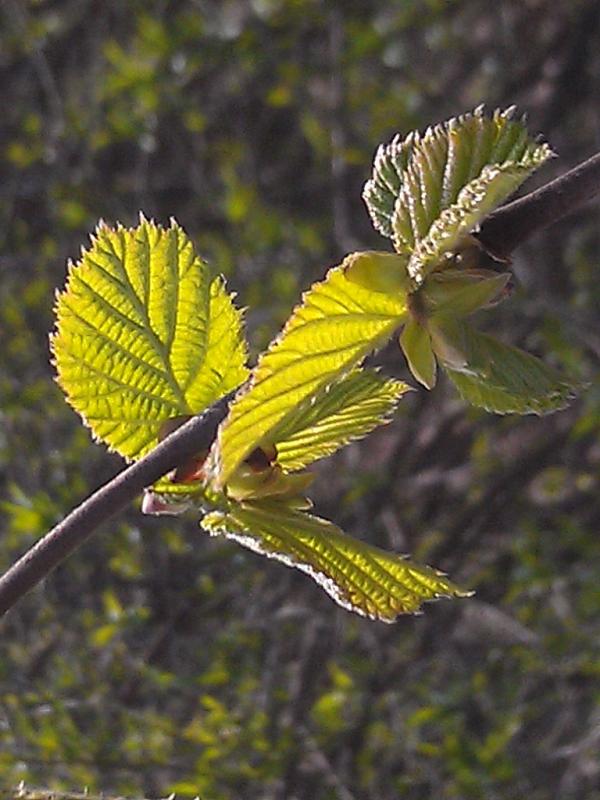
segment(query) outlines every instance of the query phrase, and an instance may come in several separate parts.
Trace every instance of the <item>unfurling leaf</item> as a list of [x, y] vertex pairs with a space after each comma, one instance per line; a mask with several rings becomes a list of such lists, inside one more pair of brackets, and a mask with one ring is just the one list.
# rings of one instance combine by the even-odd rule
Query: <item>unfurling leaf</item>
[[96, 437], [130, 460], [140, 458], [156, 444], [161, 424], [170, 417], [198, 413], [246, 379], [246, 349], [241, 329], [241, 316], [219, 277], [211, 281], [206, 264], [197, 256], [189, 239], [175, 221], [166, 229], [142, 218], [137, 228], [98, 226], [89, 250], [83, 252], [79, 262], [70, 265], [66, 289], [58, 295], [56, 304], [57, 326], [51, 341], [59, 382], [72, 406], [79, 412]]
[[223, 487], [248, 454], [257, 446], [272, 444], [272, 433], [295, 415], [300, 404], [313, 398], [322, 390], [356, 367], [368, 353], [384, 343], [406, 317], [406, 297], [402, 294], [389, 295], [369, 290], [345, 278], [344, 265], [329, 270], [324, 281], [313, 285], [304, 295], [302, 304], [295, 309], [280, 335], [260, 358], [248, 386], [232, 403], [228, 417], [221, 427], [219, 437], [219, 473], [217, 483]]
[[448, 375], [464, 399], [474, 405], [499, 414], [514, 413], [522, 414], [533, 413], [541, 415], [565, 408], [573, 398], [577, 386], [567, 380], [536, 357], [519, 349], [502, 343], [491, 336], [478, 332], [464, 322], [462, 328], [462, 343], [465, 349], [465, 366], [460, 370], [446, 369]]
[[469, 370], [468, 350], [469, 348], [465, 333], [466, 327], [464, 323], [455, 317], [439, 315], [432, 318], [429, 323], [429, 329], [433, 351], [442, 366], [456, 370]]
[[316, 580], [334, 600], [347, 609], [367, 617], [393, 623], [398, 615], [418, 612], [423, 602], [442, 597], [463, 597], [469, 594], [455, 585], [442, 574], [429, 567], [416, 564], [399, 555], [389, 553], [348, 536], [330, 522], [269, 501], [262, 501], [234, 507], [231, 511], [209, 514], [202, 521], [201, 526], [213, 535], [222, 534], [257, 552], [304, 571]]
[[426, 276], [439, 266], [445, 256], [450, 258], [471, 231], [476, 230], [482, 220], [518, 188], [521, 184], [548, 156], [550, 151], [541, 144], [533, 154], [528, 154], [521, 163], [508, 162], [498, 165], [484, 167], [480, 175], [461, 189], [456, 202], [442, 211], [432, 224], [425, 236], [416, 242], [407, 266], [408, 273], [417, 285], [421, 284]]
[[518, 188], [521, 183], [552, 154], [549, 147], [530, 138], [523, 121], [512, 119], [514, 108], [495, 112], [491, 118], [485, 117], [482, 108], [477, 108], [474, 112], [430, 128], [422, 135], [413, 132], [403, 141], [397, 136], [389, 145], [381, 146], [376, 154], [372, 178], [365, 185], [363, 196], [376, 229], [392, 239], [397, 252], [409, 256], [408, 273], [418, 286], [427, 274], [435, 268], [443, 257], [456, 249], [467, 234], [478, 227], [481, 220]]
[[[485, 217], [512, 194], [528, 176], [553, 154], [548, 145], [530, 138], [523, 120], [513, 119], [514, 108], [495, 112], [491, 118], [485, 116], [481, 107], [471, 113], [430, 128], [422, 135], [413, 132], [402, 142], [399, 137], [377, 151], [372, 178], [366, 183], [363, 195], [376, 229], [392, 239], [400, 258], [402, 281], [408, 276], [407, 294], [411, 317], [402, 334], [400, 342], [414, 377], [430, 389], [436, 382], [436, 360], [448, 371], [465, 400], [500, 413], [544, 413], [564, 407], [573, 395], [573, 386], [532, 357], [498, 344], [489, 337], [480, 337], [463, 323], [463, 318], [500, 300], [508, 295], [509, 273], [499, 274], [480, 269], [481, 247], [474, 234]], [[369, 259], [362, 269], [356, 268], [357, 278], [369, 280], [386, 291], [387, 272], [381, 259]]]
[[227, 496], [238, 502], [263, 498], [275, 498], [279, 501], [293, 500], [295, 502], [301, 500], [303, 505], [307, 505], [303, 495], [316, 477], [313, 473], [305, 472], [286, 474], [278, 464], [272, 464], [262, 469], [255, 469], [249, 465], [247, 458], [234, 473], [227, 485]]
[[405, 173], [415, 142], [419, 140], [419, 134], [413, 131], [403, 141], [399, 134], [388, 144], [379, 146], [375, 155], [372, 178], [366, 183], [363, 192], [363, 196], [375, 228], [385, 236], [390, 238], [394, 235], [392, 223], [396, 202], [401, 190]]

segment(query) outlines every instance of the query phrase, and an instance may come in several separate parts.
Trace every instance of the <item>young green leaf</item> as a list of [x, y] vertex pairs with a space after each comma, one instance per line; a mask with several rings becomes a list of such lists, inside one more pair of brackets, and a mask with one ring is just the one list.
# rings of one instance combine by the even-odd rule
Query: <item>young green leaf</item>
[[300, 404], [315, 397], [320, 391], [357, 366], [369, 352], [382, 345], [403, 321], [406, 313], [406, 297], [401, 294], [390, 295], [372, 291], [346, 279], [343, 264], [328, 271], [324, 281], [314, 284], [304, 296], [302, 304], [295, 309], [280, 335], [259, 360], [248, 387], [240, 393], [231, 406], [229, 414], [221, 427], [219, 437], [219, 469], [218, 484], [223, 486], [250, 451], [263, 443], [270, 444], [273, 431], [295, 415]]
[[400, 337], [400, 345], [413, 375], [416, 379], [428, 389], [432, 389], [436, 385], [437, 373], [437, 366], [431, 343], [431, 337], [427, 328], [415, 320], [410, 319], [405, 326]]
[[408, 258], [396, 253], [373, 251], [365, 251], [351, 254], [344, 259], [345, 278], [369, 290], [388, 294], [407, 293], [412, 286], [407, 270]]
[[257, 552], [304, 571], [316, 580], [335, 601], [345, 608], [367, 617], [391, 623], [400, 615], [418, 612], [423, 602], [442, 597], [461, 597], [469, 594], [450, 582], [444, 575], [429, 567], [416, 564], [401, 556], [389, 553], [348, 536], [330, 522], [269, 501], [262, 501], [233, 508], [228, 512], [217, 512], [205, 516], [201, 523], [202, 527], [213, 535], [222, 534]]
[[541, 165], [551, 154], [550, 148], [531, 139], [522, 120], [513, 120], [514, 108], [495, 112], [491, 118], [486, 117], [481, 106], [473, 112], [430, 128], [422, 135], [411, 133], [403, 142], [397, 136], [390, 144], [379, 148], [375, 160], [373, 175], [365, 186], [363, 195], [376, 230], [393, 239], [396, 250], [402, 254], [412, 255], [409, 265], [409, 273], [418, 285], [445, 253], [455, 248], [463, 236], [475, 228], [483, 218], [519, 186], [531, 172]]
[[423, 295], [429, 315], [449, 314], [459, 317], [463, 317], [497, 302], [502, 298], [510, 281], [510, 272], [497, 273], [491, 270], [447, 269], [432, 274], [424, 287]]
[[400, 381], [385, 378], [370, 370], [360, 370], [352, 373], [334, 384], [323, 389], [314, 399], [306, 400], [296, 410], [295, 414], [286, 418], [283, 423], [272, 431], [271, 438], [277, 449], [277, 461], [285, 471], [300, 470], [316, 460], [328, 456], [351, 441], [364, 436], [378, 426], [388, 422], [400, 399], [411, 387]]
[[467, 334], [467, 326], [462, 319], [449, 315], [435, 315], [428, 322], [428, 328], [431, 338], [432, 349], [440, 364], [444, 367], [458, 371], [470, 372], [472, 368], [469, 361], [469, 346]]
[[135, 229], [99, 225], [89, 250], [83, 252], [80, 262], [70, 265], [66, 289], [58, 295], [56, 304], [57, 324], [51, 343], [60, 384], [69, 401], [99, 439], [128, 459], [140, 458], [155, 445], [161, 424], [169, 417], [199, 412], [246, 379], [246, 349], [241, 328], [241, 313], [234, 307], [221, 279], [210, 280], [207, 266], [195, 253], [191, 241], [174, 221], [167, 230], [143, 218]]
[[577, 387], [564, 379], [561, 375], [534, 356], [514, 347], [504, 344], [492, 337], [477, 331], [464, 322], [462, 342], [466, 349], [466, 366], [459, 371], [446, 367], [446, 372], [464, 399], [474, 405], [499, 414], [516, 413], [521, 414], [532, 413], [541, 415], [565, 408], [573, 398]]
[[403, 141], [399, 134], [395, 136], [391, 143], [379, 146], [375, 156], [372, 177], [365, 185], [363, 192], [363, 197], [375, 228], [386, 237], [393, 238], [393, 232], [392, 222], [394, 215], [394, 208], [402, 186], [403, 178], [414, 144], [419, 138], [419, 133], [412, 132]]
[[416, 243], [407, 265], [407, 271], [417, 285], [422, 283], [426, 275], [439, 266], [444, 256], [450, 257], [470, 231], [474, 230], [485, 217], [518, 188], [521, 184], [551, 153], [546, 146], [541, 145], [531, 154], [527, 153], [520, 163], [508, 162], [500, 165], [484, 167], [480, 175], [462, 188], [455, 203], [442, 211], [424, 236]]

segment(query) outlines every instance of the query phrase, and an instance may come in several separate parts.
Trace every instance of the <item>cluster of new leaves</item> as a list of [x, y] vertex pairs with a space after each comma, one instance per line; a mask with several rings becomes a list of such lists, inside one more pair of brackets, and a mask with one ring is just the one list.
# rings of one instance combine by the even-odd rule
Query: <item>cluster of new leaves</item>
[[[143, 219], [136, 229], [98, 227], [89, 250], [70, 268], [66, 289], [57, 298], [57, 330], [51, 341], [60, 384], [96, 437], [127, 458], [136, 460], [193, 413], [198, 413], [245, 381], [248, 374], [241, 318], [220, 278], [210, 279], [206, 265], [194, 252], [190, 241], [174, 222], [168, 230]], [[303, 494], [314, 476], [304, 468], [388, 420], [408, 386], [400, 381], [385, 378], [373, 371], [353, 369], [334, 383], [320, 380], [306, 391], [296, 391], [282, 379], [280, 399], [263, 409], [269, 421], [278, 401], [282, 410], [265, 441], [260, 412], [245, 433], [247, 447], [238, 465], [224, 480], [215, 478], [221, 458], [218, 445], [177, 468], [169, 477], [160, 481], [143, 499], [147, 512], [176, 512], [193, 506], [203, 511], [202, 527], [211, 534], [223, 534], [251, 548], [310, 573], [341, 605], [374, 618], [392, 622], [399, 613], [416, 612], [424, 600], [463, 594], [439, 572], [348, 537], [331, 523], [309, 514], [310, 503]], [[300, 343], [309, 360], [311, 342]]]
[[531, 140], [522, 120], [514, 120], [512, 109], [486, 117], [480, 108], [473, 113], [431, 128], [422, 135], [413, 133], [403, 140], [397, 138], [377, 151], [372, 179], [365, 186], [364, 197], [376, 229], [392, 240], [396, 252], [365, 252], [351, 254], [306, 293], [282, 332], [260, 360], [251, 377], [251, 388], [234, 406], [220, 434], [220, 480], [225, 483], [253, 446], [247, 432], [256, 430], [267, 443], [285, 415], [282, 392], [300, 402], [357, 366], [368, 352], [379, 348], [402, 326], [400, 343], [414, 377], [429, 389], [435, 385], [438, 364], [443, 367], [465, 400], [497, 413], [547, 413], [566, 406], [574, 390], [568, 382], [536, 358], [475, 330], [466, 318], [506, 297], [509, 273], [480, 268], [481, 249], [473, 235], [481, 221], [551, 155], [548, 145]]
[[527, 177], [553, 154], [547, 144], [530, 139], [523, 120], [514, 119], [514, 108], [496, 112], [488, 119], [480, 106], [474, 112], [429, 129], [421, 136], [417, 132], [378, 148], [372, 178], [366, 183], [363, 195], [376, 230], [391, 239], [398, 256], [396, 286], [390, 288], [389, 266], [375, 257], [369, 268], [351, 265], [346, 274], [349, 279], [367, 283], [387, 293], [397, 291], [408, 294], [409, 315], [399, 341], [414, 377], [429, 389], [436, 384], [437, 363], [442, 366], [463, 397], [471, 403], [497, 413], [548, 413], [564, 407], [572, 397], [573, 387], [557, 373], [532, 356], [476, 331], [465, 318], [504, 299], [508, 295], [509, 274], [500, 263], [501, 272], [480, 267], [482, 252], [474, 234], [484, 218], [516, 190]]
[[480, 248], [473, 234], [484, 217], [517, 188], [551, 153], [547, 145], [530, 140], [522, 121], [513, 120], [511, 109], [486, 118], [480, 108], [473, 113], [379, 148], [364, 196], [375, 227], [392, 241], [396, 252], [352, 253], [307, 292], [280, 333], [249, 374], [240, 317], [220, 278], [212, 279], [182, 230], [174, 222], [167, 231], [143, 219], [136, 229], [99, 227], [81, 261], [70, 268], [67, 287], [57, 300], [57, 331], [52, 342], [60, 384], [97, 437], [129, 459], [139, 458], [188, 417], [241, 385], [212, 447], [159, 482], [143, 501], [147, 512], [178, 511], [191, 505], [203, 511], [202, 527], [211, 534], [223, 534], [252, 549], [308, 572], [343, 606], [373, 618], [392, 622], [399, 613], [416, 612], [424, 600], [465, 594], [440, 573], [346, 536], [334, 525], [311, 514], [305, 492], [313, 477], [306, 467], [387, 421], [409, 386], [360, 367], [365, 355], [383, 345], [402, 326], [400, 343], [414, 377], [428, 388], [435, 386], [438, 363], [444, 368], [463, 396], [473, 404], [501, 413], [547, 413], [567, 404], [572, 387], [538, 359], [473, 329], [466, 317], [502, 299], [507, 294], [508, 272], [480, 268]]

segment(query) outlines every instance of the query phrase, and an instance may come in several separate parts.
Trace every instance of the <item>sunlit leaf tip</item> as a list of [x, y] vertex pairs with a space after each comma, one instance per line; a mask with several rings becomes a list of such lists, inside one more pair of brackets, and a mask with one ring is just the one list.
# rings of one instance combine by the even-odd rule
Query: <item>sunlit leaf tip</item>
[[384, 551], [348, 536], [330, 522], [293, 509], [286, 509], [267, 501], [234, 508], [229, 512], [219, 512], [207, 515], [200, 524], [212, 535], [223, 535], [254, 551], [306, 572], [342, 607], [366, 617], [389, 623], [394, 622], [399, 615], [419, 613], [422, 603], [440, 598], [470, 597], [470, 592], [464, 591], [435, 569], [413, 563], [405, 557]]
[[59, 383], [96, 438], [129, 459], [139, 458], [156, 444], [160, 424], [170, 417], [199, 412], [246, 378], [246, 350], [241, 328], [242, 320], [220, 278], [211, 279], [206, 263], [196, 254], [190, 240], [173, 219], [166, 229], [140, 215], [140, 225], [128, 229], [119, 224], [113, 228], [100, 221], [80, 259], [69, 265], [66, 287], [56, 298], [56, 330], [50, 340]]

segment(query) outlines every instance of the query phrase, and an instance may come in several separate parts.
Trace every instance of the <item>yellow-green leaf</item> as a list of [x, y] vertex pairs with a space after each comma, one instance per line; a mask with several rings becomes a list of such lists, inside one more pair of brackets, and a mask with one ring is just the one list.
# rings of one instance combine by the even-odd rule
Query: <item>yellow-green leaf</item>
[[573, 398], [577, 387], [539, 359], [517, 348], [505, 344], [488, 335], [480, 333], [463, 322], [462, 344], [465, 349], [465, 365], [460, 371], [446, 368], [447, 373], [463, 398], [474, 405], [499, 414], [514, 413], [522, 414], [531, 413], [541, 415], [565, 408]]
[[413, 563], [404, 556], [389, 553], [348, 536], [330, 522], [292, 509], [283, 508], [273, 502], [263, 501], [234, 508], [229, 512], [218, 512], [207, 515], [201, 522], [202, 527], [213, 535], [222, 534], [257, 552], [304, 571], [316, 580], [335, 601], [345, 608], [367, 617], [391, 623], [400, 615], [418, 612], [423, 602], [442, 597], [463, 597], [469, 594], [451, 582], [441, 573], [429, 567]]
[[234, 401], [219, 434], [219, 473], [217, 482], [222, 486], [248, 454], [258, 445], [272, 444], [271, 433], [292, 418], [301, 403], [315, 397], [321, 390], [357, 366], [369, 352], [382, 345], [402, 322], [406, 312], [406, 297], [399, 294], [393, 296], [371, 291], [346, 279], [343, 264], [328, 271], [324, 281], [314, 284], [303, 297], [303, 302], [294, 311], [280, 335], [260, 358], [248, 387]]
[[72, 406], [79, 412], [96, 437], [124, 456], [135, 460], [155, 446], [161, 423], [169, 417], [198, 412], [242, 382], [246, 376], [246, 351], [241, 329], [241, 318], [219, 277], [211, 282], [206, 264], [197, 256], [188, 237], [174, 221], [168, 229], [142, 218], [136, 228], [98, 226], [91, 245], [76, 264], [70, 264], [66, 288], [56, 301], [57, 325], [51, 341], [59, 382]]
[[359, 370], [323, 390], [312, 400], [303, 402], [271, 435], [277, 450], [277, 461], [285, 471], [299, 470], [316, 460], [331, 454], [351, 441], [366, 435], [377, 426], [388, 422], [400, 399], [411, 387], [400, 381], [385, 378], [370, 370]]
[[407, 270], [408, 257], [394, 253], [374, 251], [365, 251], [351, 254], [344, 259], [345, 277], [351, 282], [356, 283], [370, 290], [391, 294], [401, 292], [405, 293], [412, 287]]
[[427, 328], [416, 320], [410, 319], [405, 326], [400, 337], [400, 344], [411, 371], [415, 378], [428, 389], [432, 389], [436, 383], [437, 367], [432, 347], [430, 334]]

